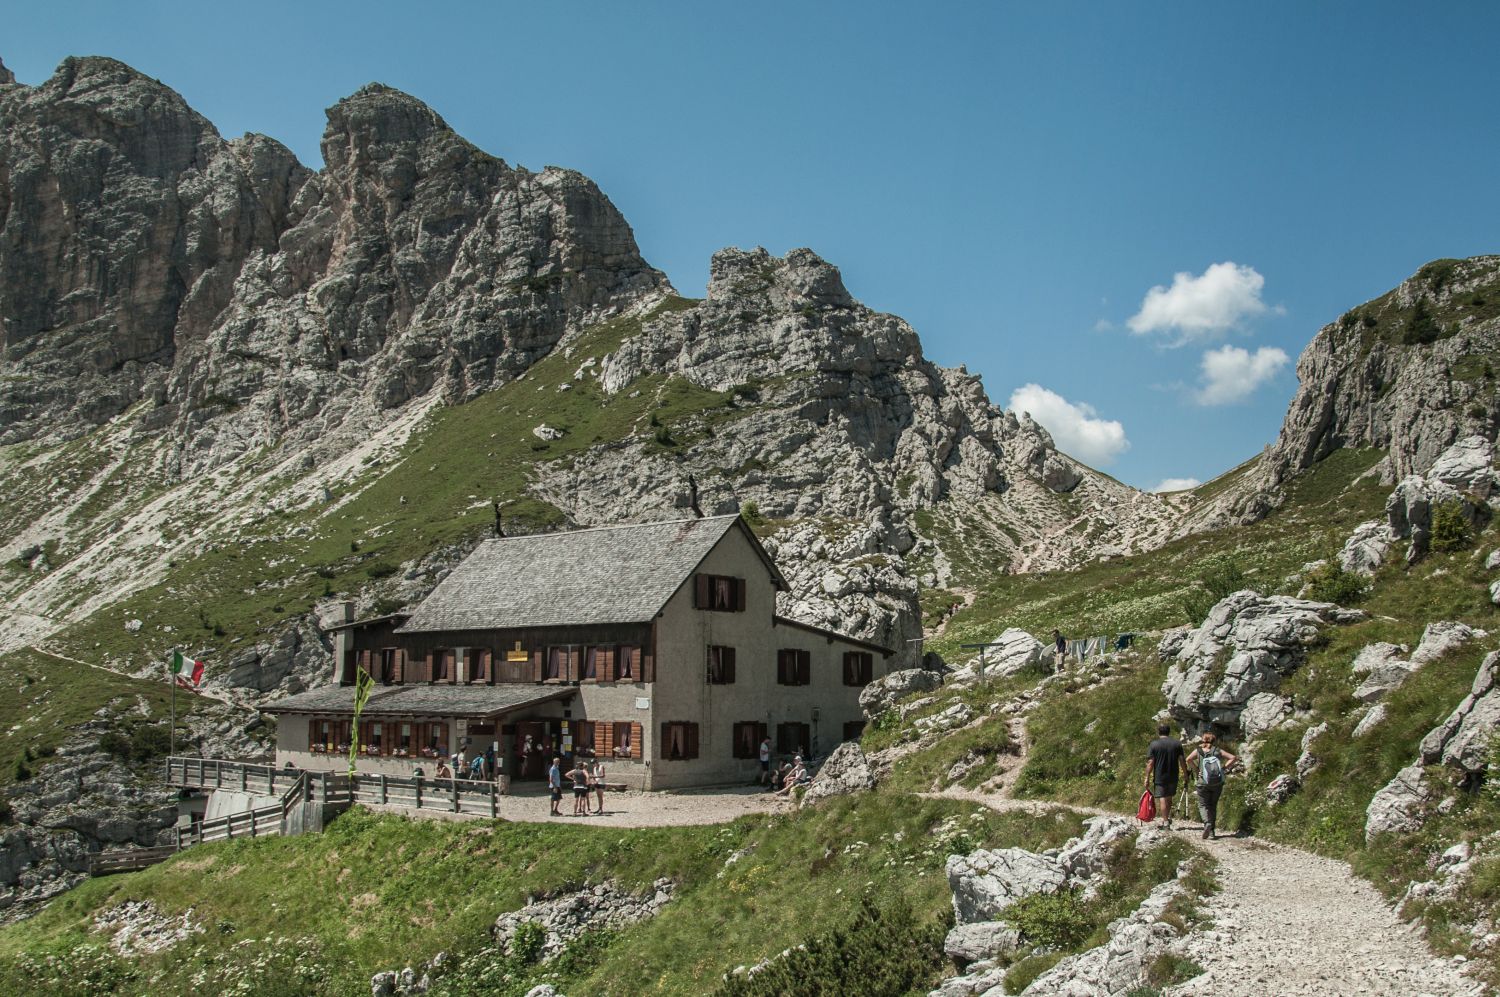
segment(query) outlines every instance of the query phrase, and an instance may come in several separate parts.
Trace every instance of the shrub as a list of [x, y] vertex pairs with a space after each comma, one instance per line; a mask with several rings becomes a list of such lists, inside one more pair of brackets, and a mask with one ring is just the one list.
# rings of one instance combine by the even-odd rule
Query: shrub
[[1363, 599], [1367, 592], [1365, 580], [1358, 574], [1344, 570], [1335, 559], [1330, 558], [1327, 562], [1310, 572], [1306, 577], [1309, 597], [1317, 601], [1334, 603], [1340, 605], [1350, 605]]
[[1066, 955], [1061, 952], [1032, 955], [1018, 961], [1009, 969], [1004, 978], [1005, 989], [1007, 993], [1016, 994], [1022, 993], [1034, 980], [1059, 962]]
[[1214, 605], [1227, 596], [1244, 587], [1245, 577], [1237, 563], [1227, 557], [1218, 557], [1207, 562], [1195, 580], [1194, 587], [1183, 599], [1181, 606], [1190, 623], [1195, 626], [1200, 625]]
[[1034, 894], [1020, 899], [1007, 906], [1000, 916], [1004, 921], [1021, 932], [1022, 938], [1033, 945], [1053, 949], [1072, 949], [1082, 943], [1095, 928], [1085, 906], [1075, 891], [1065, 890], [1050, 894]]
[[1434, 342], [1439, 338], [1441, 330], [1429, 312], [1425, 297], [1417, 300], [1407, 321], [1402, 336], [1403, 342], [1409, 345], [1426, 344]]
[[926, 992], [945, 962], [942, 944], [949, 926], [946, 921], [921, 922], [907, 902], [897, 901], [881, 907], [866, 899], [843, 927], [810, 938], [781, 957], [775, 957], [757, 974], [729, 974], [715, 993], [722, 997], [770, 997], [782, 995], [824, 995], [853, 994], [896, 997], [913, 992]]
[[752, 526], [759, 526], [764, 525], [765, 521], [764, 517], [760, 514], [757, 502], [750, 501], [742, 504], [740, 511], [741, 515], [747, 523]]
[[546, 938], [546, 931], [540, 923], [533, 921], [526, 921], [518, 927], [511, 942], [511, 954], [524, 963], [530, 964], [538, 961], [542, 953]]
[[23, 757], [18, 756], [15, 762], [15, 766], [13, 772], [13, 776], [16, 782], [29, 780], [32, 775], [31, 771]]
[[374, 563], [365, 569], [365, 573], [371, 580], [378, 580], [390, 577], [399, 571], [399, 566], [391, 563], [382, 561]]
[[670, 432], [666, 426], [658, 426], [653, 435], [655, 442], [662, 446], [668, 447], [675, 446], [675, 442], [671, 437]]
[[1460, 503], [1456, 501], [1450, 501], [1437, 504], [1431, 509], [1431, 532], [1429, 546], [1431, 550], [1439, 552], [1455, 551], [1467, 546], [1472, 540], [1471, 530]]

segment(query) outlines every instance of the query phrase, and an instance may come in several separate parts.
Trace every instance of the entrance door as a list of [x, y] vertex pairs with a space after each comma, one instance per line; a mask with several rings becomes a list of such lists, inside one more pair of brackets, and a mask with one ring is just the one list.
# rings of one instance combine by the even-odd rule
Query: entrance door
[[558, 746], [550, 724], [545, 721], [519, 721], [514, 725], [515, 733], [508, 748], [513, 760], [511, 769], [521, 779], [545, 779], [552, 757], [558, 753]]

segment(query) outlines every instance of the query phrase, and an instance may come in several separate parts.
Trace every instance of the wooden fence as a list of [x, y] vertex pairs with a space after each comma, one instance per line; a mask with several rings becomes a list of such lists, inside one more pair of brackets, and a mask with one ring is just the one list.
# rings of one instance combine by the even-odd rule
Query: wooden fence
[[352, 789], [352, 802], [370, 805], [395, 806], [494, 817], [498, 816], [499, 797], [508, 793], [509, 779], [503, 775], [495, 781], [488, 781], [413, 777], [409, 778], [380, 775], [356, 775]]

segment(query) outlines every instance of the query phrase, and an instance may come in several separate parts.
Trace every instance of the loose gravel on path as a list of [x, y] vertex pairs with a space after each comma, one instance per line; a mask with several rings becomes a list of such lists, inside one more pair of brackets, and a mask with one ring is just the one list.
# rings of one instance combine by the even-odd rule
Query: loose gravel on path
[[1217, 859], [1222, 892], [1208, 899], [1206, 910], [1214, 924], [1187, 939], [1187, 954], [1208, 972], [1165, 992], [1169, 997], [1307, 995], [1321, 997], [1446, 997], [1490, 994], [1490, 990], [1460, 972], [1460, 964], [1433, 958], [1416, 928], [1401, 921], [1372, 886], [1354, 875], [1346, 863], [1244, 837], [1202, 841], [1190, 830], [1189, 835]]

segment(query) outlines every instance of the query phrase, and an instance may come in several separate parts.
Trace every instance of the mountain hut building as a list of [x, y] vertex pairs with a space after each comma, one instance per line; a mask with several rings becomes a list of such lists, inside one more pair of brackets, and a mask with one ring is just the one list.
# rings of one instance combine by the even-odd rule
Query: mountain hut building
[[760, 740], [769, 735], [776, 757], [809, 750], [819, 756], [862, 730], [859, 692], [886, 671], [893, 649], [777, 616], [774, 599], [789, 586], [749, 527], [736, 515], [485, 540], [413, 612], [345, 623], [335, 628], [335, 683], [266, 705], [278, 720], [276, 764], [314, 770], [343, 769], [350, 739], [357, 670], [367, 671], [375, 683], [359, 720], [360, 772], [406, 777], [419, 767], [430, 777], [438, 759], [462, 748], [469, 754], [492, 752], [509, 781], [542, 780], [553, 755], [593, 754], [606, 761], [610, 781], [641, 789], [664, 789], [750, 781], [757, 775]]

